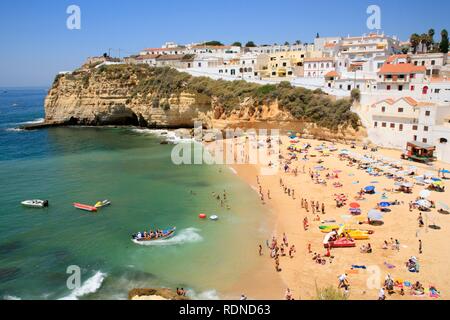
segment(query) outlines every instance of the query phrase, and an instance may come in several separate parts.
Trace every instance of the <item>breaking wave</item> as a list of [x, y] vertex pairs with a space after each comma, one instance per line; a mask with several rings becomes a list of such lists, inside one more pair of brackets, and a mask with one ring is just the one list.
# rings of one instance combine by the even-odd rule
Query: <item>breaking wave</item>
[[6, 295], [2, 298], [5, 300], [23, 300], [19, 297], [10, 295]]
[[46, 120], [43, 118], [40, 118], [30, 121], [20, 123], [18, 123], [22, 125], [27, 124], [39, 124], [44, 122]]
[[194, 292], [196, 291], [189, 290], [189, 296], [194, 300], [220, 300], [220, 298], [216, 290], [210, 290], [198, 293]]
[[168, 246], [179, 245], [189, 243], [194, 243], [202, 241], [203, 237], [199, 234], [200, 230], [195, 228], [188, 228], [181, 231], [173, 237], [166, 240], [158, 240], [147, 242], [141, 242], [134, 240], [132, 241], [136, 244], [144, 246]]
[[100, 288], [103, 282], [107, 276], [107, 274], [100, 271], [98, 271], [90, 278], [85, 281], [79, 288], [75, 289], [67, 296], [60, 299], [61, 300], [77, 300], [81, 297], [86, 295], [89, 294], [97, 292]]

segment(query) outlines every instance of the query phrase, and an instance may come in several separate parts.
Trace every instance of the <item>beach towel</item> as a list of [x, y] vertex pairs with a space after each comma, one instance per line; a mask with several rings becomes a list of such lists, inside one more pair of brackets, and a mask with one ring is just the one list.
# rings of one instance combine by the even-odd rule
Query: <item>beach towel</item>
[[362, 265], [352, 265], [352, 269], [367, 269], [366, 266]]
[[359, 271], [354, 269], [349, 269], [351, 270], [347, 270], [346, 273], [349, 274], [359, 274]]
[[395, 267], [395, 265], [390, 264], [386, 262], [384, 262], [384, 265], [389, 269], [394, 269]]

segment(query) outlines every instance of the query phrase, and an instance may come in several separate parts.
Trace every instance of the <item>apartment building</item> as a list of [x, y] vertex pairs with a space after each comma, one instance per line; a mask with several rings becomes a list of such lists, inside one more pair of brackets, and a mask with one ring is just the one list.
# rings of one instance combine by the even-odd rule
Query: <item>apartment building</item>
[[450, 162], [450, 145], [448, 141], [450, 138], [450, 109], [449, 105], [443, 105], [427, 102], [420, 102], [408, 96], [396, 100], [391, 98], [382, 100], [372, 105], [369, 111], [372, 122], [368, 129], [370, 139], [375, 143], [386, 147], [390, 147], [400, 149], [405, 149], [407, 143], [411, 141], [435, 146], [438, 159]]

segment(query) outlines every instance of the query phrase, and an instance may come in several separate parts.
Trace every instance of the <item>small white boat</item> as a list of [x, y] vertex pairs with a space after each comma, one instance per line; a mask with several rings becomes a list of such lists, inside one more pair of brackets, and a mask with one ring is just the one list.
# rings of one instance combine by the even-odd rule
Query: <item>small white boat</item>
[[215, 221], [216, 221], [220, 218], [216, 215], [212, 215], [210, 218], [210, 220]]
[[49, 204], [47, 200], [26, 200], [21, 202], [21, 204], [24, 206], [32, 208], [41, 208], [48, 207]]

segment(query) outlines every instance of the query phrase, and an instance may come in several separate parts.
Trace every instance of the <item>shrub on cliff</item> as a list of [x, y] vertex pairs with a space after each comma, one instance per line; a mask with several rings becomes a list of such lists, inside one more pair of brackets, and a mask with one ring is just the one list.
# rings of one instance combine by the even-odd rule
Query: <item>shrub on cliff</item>
[[[348, 99], [343, 99], [335, 101], [320, 90], [310, 90], [293, 86], [288, 82], [282, 82], [277, 85], [261, 85], [244, 81], [235, 81], [215, 80], [205, 77], [195, 77], [171, 68], [156, 68], [141, 64], [137, 65], [113, 65], [92, 70], [91, 76], [99, 77], [90, 83], [101, 83], [111, 81], [120, 81], [123, 86], [127, 85], [131, 91], [131, 99], [139, 97], [154, 107], [157, 100], [179, 97], [183, 93], [190, 93], [194, 95], [196, 100], [206, 104], [216, 100], [227, 113], [238, 107], [246, 99], [252, 99], [256, 108], [272, 102], [278, 102], [279, 108], [289, 112], [297, 119], [314, 122], [318, 125], [335, 131], [350, 126], [357, 130], [359, 126], [359, 117], [351, 111], [352, 100]], [[87, 83], [84, 78], [81, 83]]]

